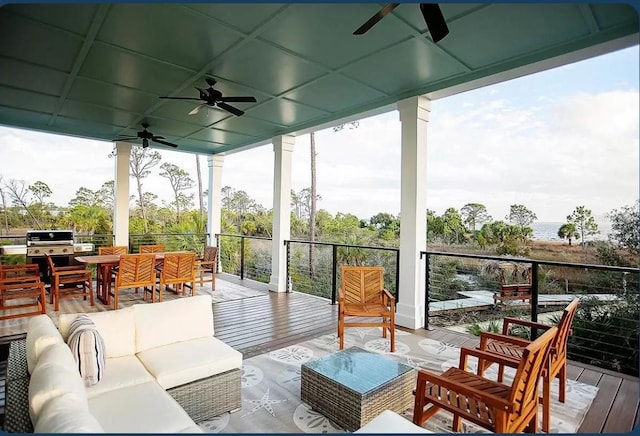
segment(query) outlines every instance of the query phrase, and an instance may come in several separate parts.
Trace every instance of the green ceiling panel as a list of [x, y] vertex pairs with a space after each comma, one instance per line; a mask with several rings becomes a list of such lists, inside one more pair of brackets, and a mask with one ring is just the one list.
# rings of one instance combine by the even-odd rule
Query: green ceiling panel
[[138, 91], [132, 88], [125, 87], [83, 78], [77, 78], [74, 82], [69, 94], [69, 98], [76, 100], [129, 111], [135, 113], [144, 113], [151, 106], [158, 102], [158, 98], [154, 95]]
[[43, 26], [32, 20], [13, 14], [5, 12], [0, 8], [0, 48], [0, 56], [18, 59], [67, 72], [71, 70], [74, 61], [82, 45], [82, 40], [66, 32], [60, 31], [48, 26]]
[[173, 119], [186, 123], [190, 123], [194, 124], [196, 129], [200, 126], [212, 124], [225, 118], [230, 116], [228, 112], [213, 108], [203, 107], [196, 115], [189, 115], [189, 112], [197, 106], [199, 102], [182, 101], [178, 100], [172, 101], [168, 100], [150, 114], [153, 117]]
[[253, 88], [269, 94], [278, 95], [316, 77], [324, 73], [322, 68], [312, 65], [273, 47], [266, 44], [254, 41], [245, 45], [236, 52], [226, 56], [223, 63], [213, 68], [212, 75], [221, 77], [221, 81], [225, 79], [236, 82], [252, 84]]
[[1, 82], [8, 86], [34, 91], [40, 93], [52, 95], [60, 95], [68, 76], [68, 74], [55, 70], [16, 60], [5, 58], [0, 58]]
[[0, 125], [32, 128], [38, 130], [46, 131], [48, 122], [51, 117], [51, 115], [47, 113], [41, 113], [19, 109], [14, 107], [8, 107], [0, 105]]
[[78, 34], [85, 35], [88, 31], [97, 9], [97, 5], [85, 3], [63, 4], [53, 4], [39, 3], [35, 4], [7, 5], [2, 8], [4, 9], [59, 28]]
[[362, 82], [366, 83], [389, 94], [401, 93], [410, 89], [418, 84], [425, 85], [446, 77], [463, 73], [465, 69], [437, 48], [416, 38], [363, 60], [344, 70], [345, 74], [352, 77], [360, 77]]
[[94, 44], [91, 49], [80, 71], [80, 75], [153, 93], [159, 96], [170, 92], [178, 84], [186, 80], [191, 76], [188, 72], [148, 58], [137, 56], [131, 53], [101, 44]]
[[[418, 4], [410, 3], [412, 4], [403, 4], [399, 7], [393, 10], [392, 14], [396, 15], [409, 24], [412, 28], [421, 33], [427, 32], [427, 28], [419, 8]], [[455, 19], [465, 15], [479, 8], [485, 7], [486, 5], [455, 3], [440, 3], [440, 7], [443, 15], [449, 24], [453, 18]]]
[[106, 121], [114, 126], [125, 127], [134, 122], [137, 117], [135, 114], [119, 111], [77, 101], [67, 100], [64, 104], [60, 114], [69, 117], [79, 119], [85, 119], [90, 121], [101, 122]]
[[115, 137], [120, 130], [115, 126], [67, 117], [58, 116], [54, 126], [61, 131], [67, 131], [76, 132], [77, 136], [100, 139], [107, 141]]
[[604, 4], [587, 5], [593, 13], [600, 29], [606, 29], [617, 26], [621, 22], [638, 23], [638, 12], [632, 6], [625, 4], [614, 5]]
[[[546, 4], [494, 4], [489, 7], [482, 9], [471, 15], [465, 16], [451, 24], [450, 29], [452, 37], [443, 39], [440, 44], [445, 50], [455, 53], [459, 59], [474, 69], [505, 61], [520, 54], [548, 48], [552, 44], [564, 43], [588, 34], [589, 30], [581, 15], [577, 4], [564, 4], [554, 5], [554, 11], [551, 15]], [[522, 18], [518, 20], [512, 19], [514, 15]], [[469, 38], [473, 38], [473, 44], [469, 44]]]
[[187, 140], [196, 140], [214, 142], [222, 145], [225, 144], [231, 144], [239, 142], [244, 143], [252, 140], [252, 137], [245, 135], [228, 131], [210, 128], [211, 129], [204, 129], [191, 137]]
[[300, 104], [296, 102], [284, 99], [277, 99], [268, 102], [250, 111], [250, 116], [256, 118], [283, 125], [298, 125], [329, 114], [329, 112], [316, 109]]
[[245, 134], [251, 136], [251, 135], [262, 136], [266, 135], [270, 137], [284, 128], [278, 125], [257, 119], [251, 118], [247, 115], [240, 117], [230, 117], [214, 125], [214, 128], [217, 128], [229, 131]]
[[[365, 35], [345, 38], [345, 36], [351, 36], [352, 32], [363, 23], [379, 9], [379, 4], [341, 4], [335, 8], [327, 8], [326, 5], [298, 4], [292, 5], [281, 21], [276, 22], [265, 28], [260, 36], [297, 53], [304, 57], [328, 66], [334, 69], [407, 38], [413, 34], [393, 16], [380, 22]], [[331, 23], [331, 32], [326, 32], [327, 23]], [[291, 38], [292, 32], [299, 37]]]
[[227, 24], [236, 29], [245, 33], [249, 33], [261, 25], [277, 12], [284, 5], [280, 4], [227, 4], [203, 3], [201, 4], [186, 4], [185, 7], [191, 8]]
[[149, 116], [144, 119], [151, 127], [148, 129], [155, 134], [167, 137], [172, 137], [175, 139], [186, 136], [200, 129], [201, 127], [169, 119], [160, 119]]
[[0, 102], [5, 102], [12, 105], [13, 107], [37, 112], [48, 113], [53, 113], [55, 109], [58, 99], [57, 97], [44, 95], [17, 89], [4, 87], [0, 87]]
[[333, 112], [343, 110], [352, 106], [373, 100], [377, 100], [386, 96], [386, 95], [371, 88], [344, 76], [335, 74], [329, 77], [324, 78], [286, 94], [286, 97], [301, 102], [313, 102], [317, 107], [326, 111]]
[[[118, 46], [194, 70], [199, 70], [231, 45], [239, 40], [239, 37], [228, 33], [204, 17], [180, 6], [165, 4], [150, 9], [146, 4], [113, 4], [96, 39]], [[181, 34], [181, 38], [172, 37], [173, 32]]]

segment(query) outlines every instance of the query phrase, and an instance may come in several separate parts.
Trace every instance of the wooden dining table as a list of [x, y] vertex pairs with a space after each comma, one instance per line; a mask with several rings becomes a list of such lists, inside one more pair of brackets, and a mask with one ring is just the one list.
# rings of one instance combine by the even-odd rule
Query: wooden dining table
[[[121, 255], [117, 254], [111, 255], [97, 255], [79, 256], [75, 257], [76, 261], [85, 265], [96, 265], [96, 296], [103, 304], [110, 305], [109, 292], [109, 282], [111, 278], [111, 271], [114, 266], [119, 264]], [[163, 261], [165, 252], [155, 253], [157, 261]]]

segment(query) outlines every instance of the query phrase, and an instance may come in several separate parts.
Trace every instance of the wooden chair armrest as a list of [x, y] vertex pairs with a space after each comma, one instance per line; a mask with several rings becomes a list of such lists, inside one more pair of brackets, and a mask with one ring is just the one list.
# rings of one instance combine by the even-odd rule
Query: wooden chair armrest
[[60, 277], [63, 276], [78, 276], [82, 275], [84, 276], [91, 277], [91, 271], [89, 270], [84, 269], [80, 270], [75, 270], [57, 271], [51, 275]]
[[17, 283], [38, 283], [40, 282], [40, 278], [41, 277], [33, 275], [35, 276], [21, 276], [5, 277], [7, 278], [0, 279], [0, 285], [7, 285]]
[[516, 324], [532, 328], [548, 329], [552, 326], [548, 325], [521, 319], [509, 317], [505, 317], [503, 323], [503, 334], [508, 334], [509, 324]]
[[395, 302], [395, 297], [386, 289], [382, 289], [383, 296], [387, 301], [388, 302], [393, 305]]
[[84, 270], [86, 269], [84, 265], [72, 265], [68, 266], [55, 266], [56, 272], [61, 271], [67, 271], [80, 270]]
[[501, 364], [512, 367], [517, 367], [519, 364], [519, 359], [517, 362], [503, 356], [495, 354], [481, 350], [464, 347], [460, 347], [460, 359], [459, 368], [465, 370], [467, 366], [467, 360], [468, 356], [472, 356], [479, 359], [491, 361], [491, 362]]
[[525, 347], [531, 343], [531, 341], [517, 337], [501, 334], [489, 332], [481, 332], [480, 343], [479, 349], [484, 350], [489, 339], [490, 340], [494, 340], [502, 342], [507, 342], [511, 344], [520, 346]]
[[417, 385], [424, 384], [427, 382], [452, 390], [455, 392], [472, 396], [472, 397], [482, 399], [483, 402], [507, 412], [511, 412], [513, 407], [512, 403], [502, 398], [490, 394], [484, 391], [462, 384], [439, 375], [433, 374], [423, 370], [419, 370], [418, 373]]

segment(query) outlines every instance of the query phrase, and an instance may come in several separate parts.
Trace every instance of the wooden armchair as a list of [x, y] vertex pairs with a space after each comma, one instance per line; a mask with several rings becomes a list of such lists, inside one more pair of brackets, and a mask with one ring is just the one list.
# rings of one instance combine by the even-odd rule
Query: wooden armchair
[[[109, 278], [108, 286], [110, 287], [116, 276], [117, 266], [112, 265], [107, 263], [108, 264], [100, 264], [101, 268], [96, 269], [96, 281], [100, 283], [100, 282], [105, 281], [104, 278]], [[98, 255], [119, 255], [128, 253], [128, 246], [105, 246], [98, 248]]]
[[[191, 296], [195, 295], [195, 260], [196, 254], [187, 252], [182, 253], [178, 252], [169, 252], [164, 254], [164, 261], [162, 270], [160, 274], [160, 280], [158, 289], [159, 297], [159, 301], [163, 301], [163, 291], [169, 287], [169, 285], [174, 285], [174, 290], [177, 294], [179, 292], [184, 295], [184, 288], [187, 287], [191, 289]], [[146, 297], [146, 292], [151, 292], [154, 288], [145, 290], [145, 299]]]
[[166, 248], [165, 245], [159, 244], [155, 244], [153, 245], [140, 245], [139, 248], [139, 253], [150, 253], [165, 252]]
[[502, 364], [508, 361], [504, 357], [478, 350], [462, 347], [459, 368], [451, 368], [439, 376], [422, 370], [418, 372], [413, 420], [414, 424], [421, 425], [441, 408], [454, 414], [452, 432], [460, 432], [461, 417], [497, 433], [537, 432], [539, 399], [538, 390], [540, 376], [548, 357], [552, 341], [556, 334], [558, 328], [552, 327], [537, 339], [525, 347], [511, 386], [484, 378], [479, 375], [466, 371], [468, 357], [472, 356]]
[[[549, 433], [550, 429], [551, 399], [550, 397], [551, 381], [558, 376], [559, 381], [559, 390], [558, 397], [560, 402], [565, 402], [567, 373], [567, 352], [568, 338], [571, 333], [571, 326], [580, 300], [576, 298], [565, 308], [559, 322], [556, 336], [552, 339], [550, 355], [543, 376], [543, 395], [542, 399], [543, 409], [543, 431]], [[517, 367], [524, 351], [531, 341], [517, 337], [509, 336], [510, 326], [516, 325], [543, 330], [551, 329], [549, 325], [508, 317], [504, 319], [502, 334], [498, 334], [487, 332], [482, 332], [478, 349], [504, 358], [508, 362], [499, 364], [498, 371], [498, 381], [502, 381], [504, 372], [504, 366]], [[478, 374], [482, 375], [492, 362], [486, 362], [480, 361], [478, 367]]]
[[[382, 327], [382, 336], [387, 339], [387, 329], [390, 336], [390, 351], [395, 352], [395, 298], [384, 288], [383, 267], [347, 266], [341, 266], [341, 286], [339, 290], [339, 304], [338, 335], [340, 339], [340, 349], [344, 349], [344, 327]], [[344, 319], [347, 317], [382, 318], [378, 321], [348, 322]]]
[[[0, 265], [0, 313], [1, 311], [0, 320], [31, 316], [42, 314], [46, 313], [45, 289], [43, 284], [40, 279], [40, 274], [38, 264], [4, 265]], [[10, 301], [16, 301], [16, 304], [9, 304]], [[24, 311], [28, 308], [34, 308], [30, 311]], [[16, 309], [17, 312], [7, 313]]]
[[144, 288], [145, 295], [151, 288], [152, 302], [155, 302], [155, 291], [152, 291], [156, 284], [156, 271], [155, 267], [156, 261], [156, 256], [153, 252], [143, 254], [129, 254], [121, 255], [116, 276], [115, 284], [109, 292], [114, 298], [114, 309], [118, 309], [118, 297], [120, 290], [132, 288]]
[[50, 294], [51, 301], [54, 305], [54, 310], [59, 311], [60, 299], [82, 297], [85, 301], [89, 296], [91, 306], [94, 306], [93, 283], [91, 270], [87, 269], [82, 265], [62, 266], [55, 266], [55, 265], [50, 255], [45, 254], [50, 272], [51, 280]]
[[[197, 274], [199, 278], [200, 286], [202, 286], [205, 282], [210, 281], [212, 284], [212, 291], [215, 290], [215, 283], [217, 267], [218, 253], [218, 247], [212, 246], [206, 246], [204, 249], [203, 257], [197, 260], [195, 265]], [[210, 279], [205, 279], [205, 273], [210, 273]]]

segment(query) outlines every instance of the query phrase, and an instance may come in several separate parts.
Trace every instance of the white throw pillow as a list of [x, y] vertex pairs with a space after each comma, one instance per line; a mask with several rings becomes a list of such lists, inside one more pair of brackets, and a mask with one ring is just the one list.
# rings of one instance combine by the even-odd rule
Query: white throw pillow
[[77, 368], [81, 376], [85, 386], [92, 386], [98, 383], [102, 378], [105, 365], [105, 347], [104, 342], [94, 323], [84, 314], [77, 317], [70, 325], [67, 343], [75, 360]]

